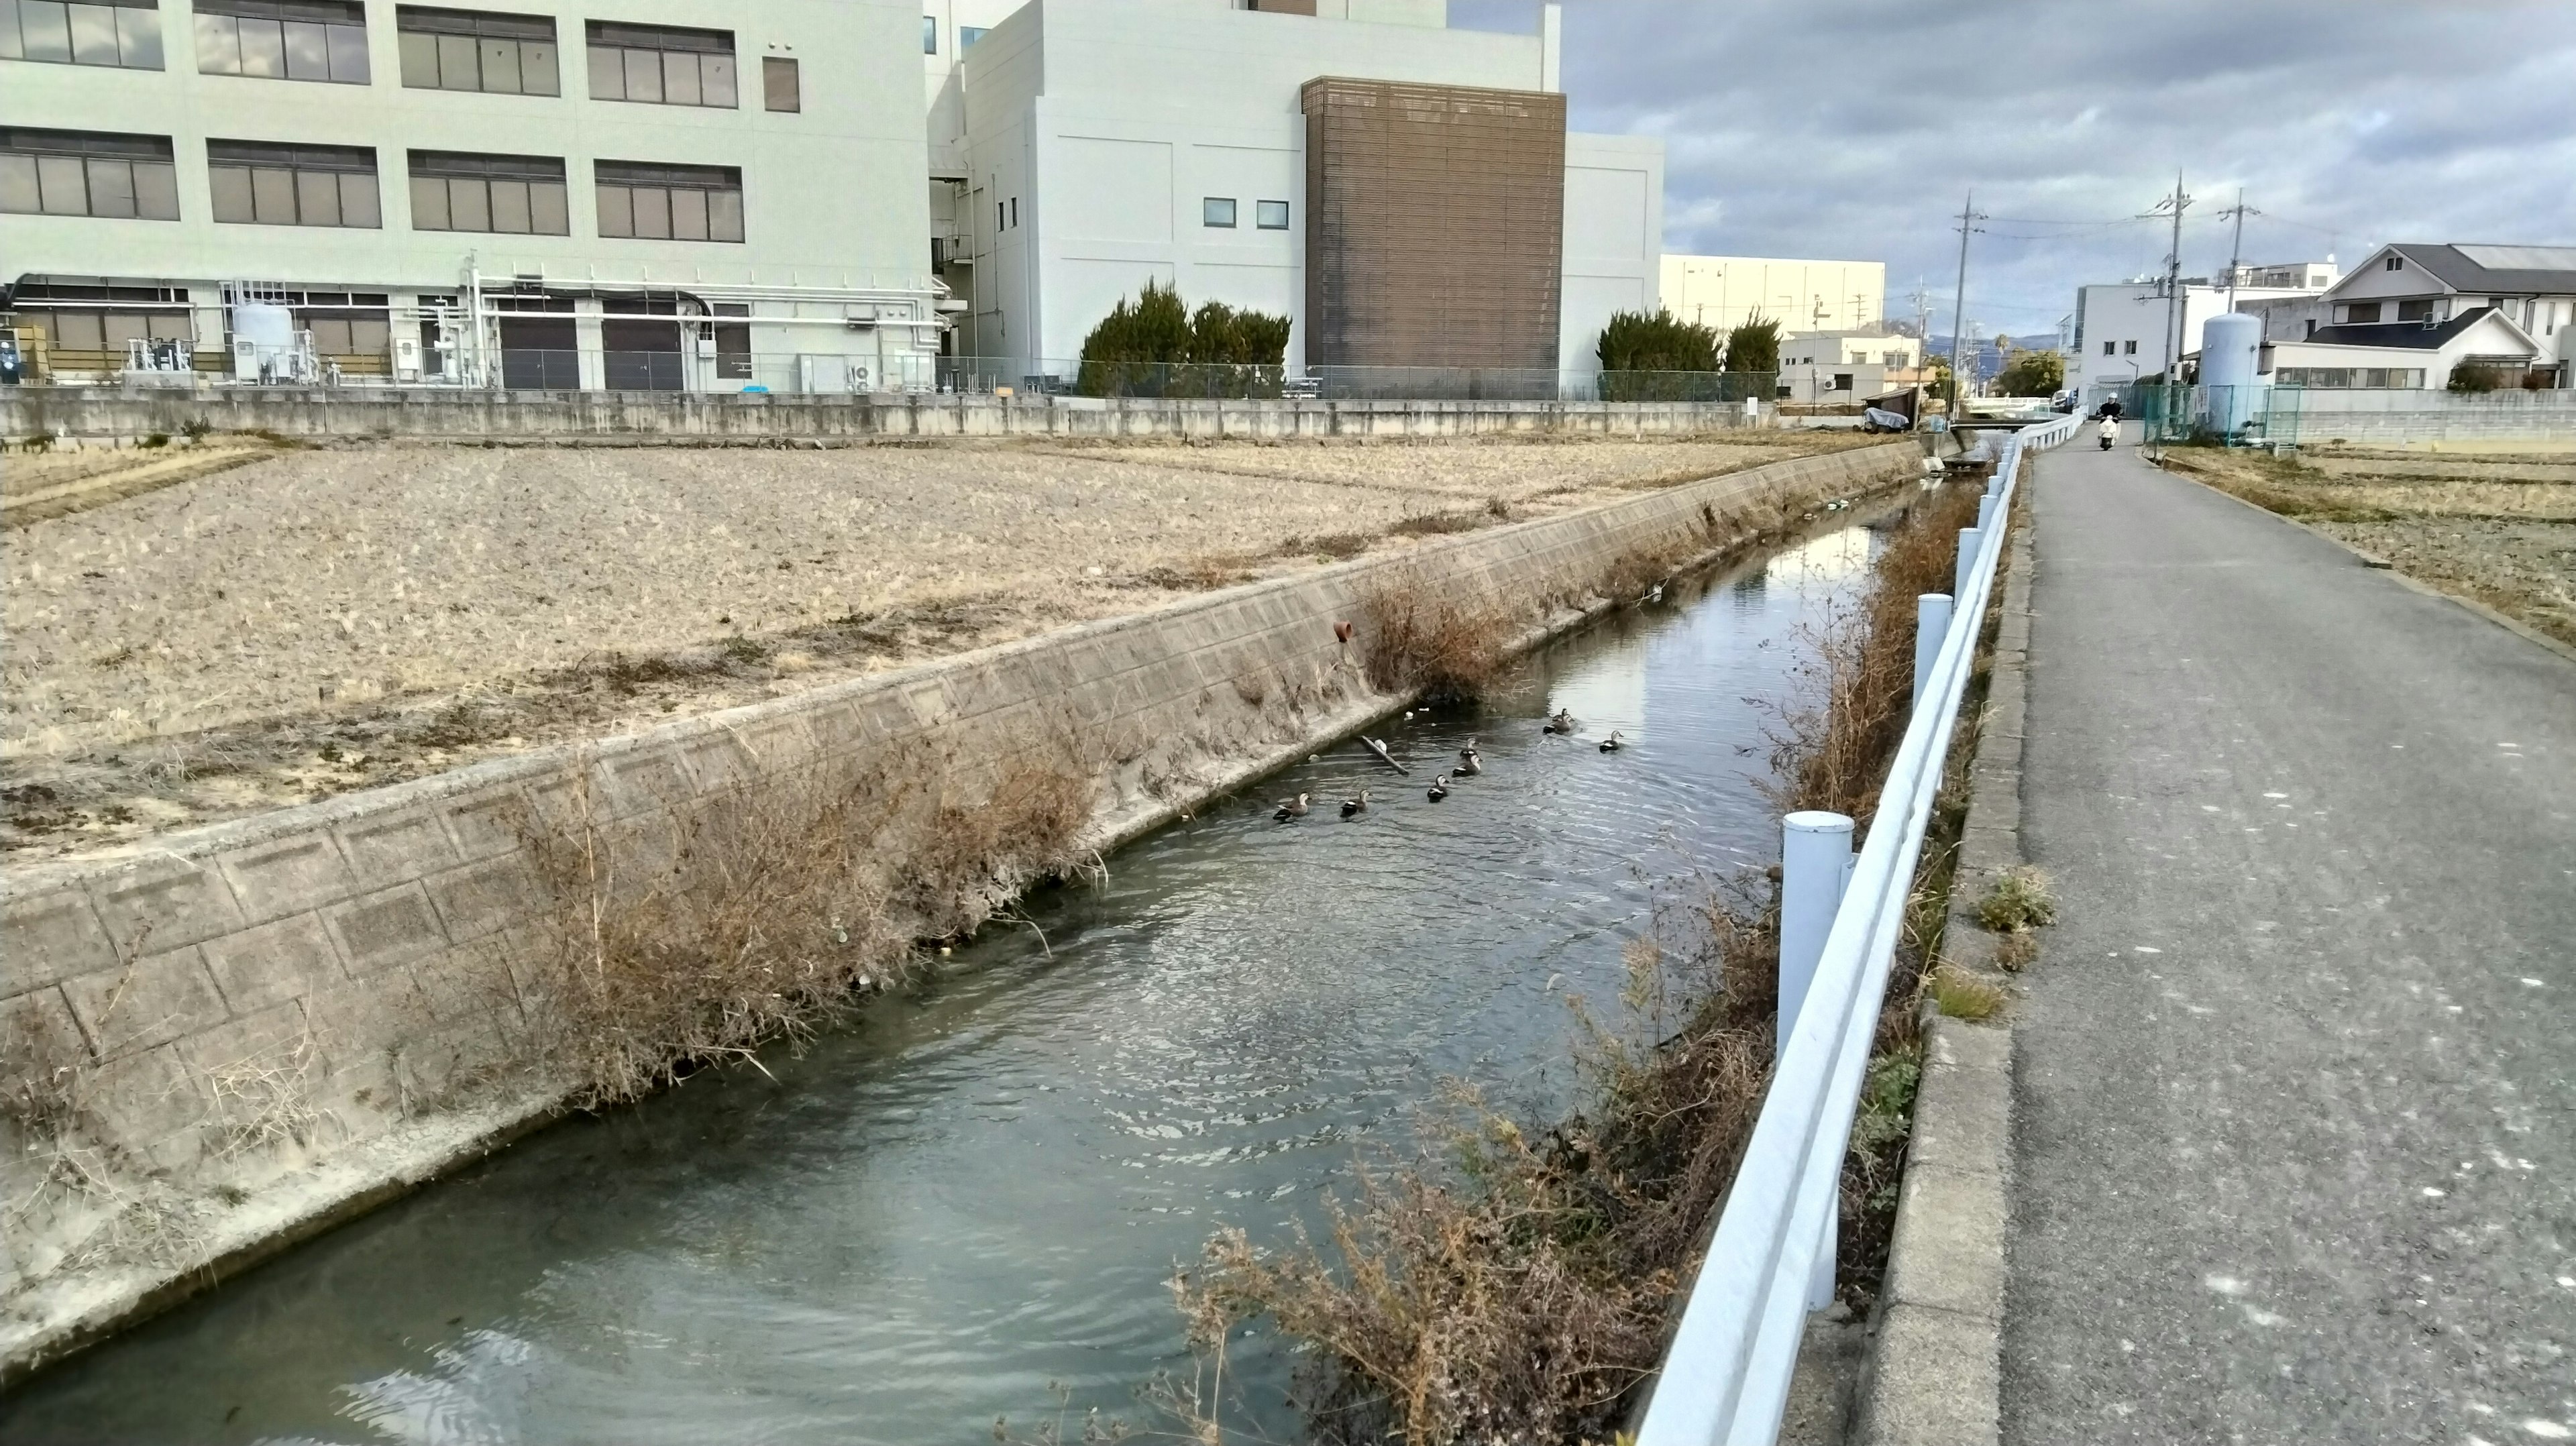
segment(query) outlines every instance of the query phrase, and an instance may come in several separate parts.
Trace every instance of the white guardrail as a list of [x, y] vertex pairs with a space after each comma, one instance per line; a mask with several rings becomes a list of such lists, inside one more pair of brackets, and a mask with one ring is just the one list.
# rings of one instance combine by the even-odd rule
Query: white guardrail
[[[1830, 1302], [1841, 1168], [1892, 957], [2002, 550], [2007, 516], [2024, 452], [2054, 447], [2074, 436], [2080, 419], [2068, 415], [2006, 436], [1976, 529], [1963, 530], [1956, 597], [1939, 650], [1918, 673], [1915, 710], [1881, 794], [1876, 822], [1857, 858], [1821, 874], [1841, 895], [1809, 977], [1800, 978], [1789, 895], [1798, 860], [1784, 868], [1781, 1012], [1786, 1036], [1763, 1107], [1636, 1438], [1639, 1446], [1770, 1446], [1776, 1439], [1807, 1315]], [[1802, 830], [1848, 855], [1849, 820], [1808, 813], [1785, 821], [1791, 849], [1800, 848]]]

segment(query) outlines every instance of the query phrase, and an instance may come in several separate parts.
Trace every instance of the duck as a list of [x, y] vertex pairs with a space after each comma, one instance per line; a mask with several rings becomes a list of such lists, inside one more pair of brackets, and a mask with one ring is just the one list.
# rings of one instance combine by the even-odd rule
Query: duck
[[1453, 771], [1454, 775], [1460, 777], [1472, 777], [1481, 773], [1481, 757], [1475, 746], [1475, 741], [1472, 737], [1466, 746], [1459, 750], [1459, 763]]
[[1623, 746], [1623, 734], [1615, 728], [1608, 737], [1601, 741], [1599, 745], [1599, 750], [1604, 753], [1619, 751]]
[[1368, 789], [1362, 789], [1357, 796], [1345, 799], [1341, 805], [1340, 812], [1342, 818], [1348, 819], [1366, 811], [1369, 807], [1370, 795]]
[[1276, 821], [1287, 821], [1293, 818], [1306, 815], [1309, 811], [1309, 794], [1301, 793], [1292, 798], [1281, 801], [1273, 816]]
[[1434, 802], [1440, 801], [1449, 796], [1448, 775], [1444, 773], [1436, 777], [1426, 792], [1427, 799]]
[[1561, 708], [1545, 722], [1543, 730], [1548, 733], [1570, 735], [1577, 730], [1577, 721], [1568, 709]]

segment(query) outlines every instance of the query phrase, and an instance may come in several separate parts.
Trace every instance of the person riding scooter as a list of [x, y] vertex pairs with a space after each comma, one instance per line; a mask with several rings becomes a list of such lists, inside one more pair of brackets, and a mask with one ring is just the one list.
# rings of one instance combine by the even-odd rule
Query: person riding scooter
[[2101, 450], [2111, 450], [2119, 436], [2120, 424], [2118, 417], [2114, 414], [2105, 413], [2098, 426], [2099, 446]]

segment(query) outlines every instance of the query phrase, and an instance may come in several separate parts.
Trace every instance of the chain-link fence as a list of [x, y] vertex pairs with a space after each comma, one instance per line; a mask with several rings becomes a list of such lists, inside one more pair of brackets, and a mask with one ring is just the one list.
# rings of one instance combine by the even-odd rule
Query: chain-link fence
[[2276, 385], [2208, 386], [2141, 384], [2127, 387], [2120, 398], [2126, 415], [2142, 424], [2144, 442], [2158, 446], [2185, 445], [2280, 448], [2298, 446], [2302, 388]]

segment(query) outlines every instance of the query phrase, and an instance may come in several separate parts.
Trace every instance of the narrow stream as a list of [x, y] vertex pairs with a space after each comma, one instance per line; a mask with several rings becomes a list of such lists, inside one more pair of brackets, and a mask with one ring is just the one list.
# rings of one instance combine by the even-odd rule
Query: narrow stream
[[[1131, 1390], [1187, 1359], [1164, 1281], [1222, 1223], [1271, 1241], [1318, 1209], [1363, 1149], [1409, 1147], [1419, 1109], [1449, 1075], [1538, 1108], [1565, 1098], [1570, 994], [1614, 1000], [1623, 941], [1645, 925], [1652, 883], [1776, 857], [1775, 826], [1755, 787], [1767, 754], [1760, 699], [1789, 691], [1805, 628], [1861, 581], [1874, 534], [1854, 521], [1739, 569], [1684, 584], [1536, 655], [1481, 707], [1386, 725], [1406, 780], [1349, 745], [1265, 783], [1258, 798], [1314, 793], [1314, 814], [1282, 825], [1252, 796], [1229, 801], [1114, 856], [1107, 881], [1031, 898], [1032, 927], [993, 926], [940, 977], [795, 1055], [699, 1077], [639, 1107], [559, 1124], [474, 1168], [324, 1237], [27, 1384], [0, 1402], [0, 1438], [12, 1442], [593, 1442], [970, 1443], [1032, 1436], [1068, 1391], [1074, 1439], [1086, 1407], [1148, 1425]], [[1235, 1351], [1243, 1399], [1275, 1440], [1299, 1438], [1281, 1402], [1290, 1363], [1256, 1336]], [[1422, 788], [1473, 735], [1488, 769], [1435, 805]], [[1542, 737], [1537, 720], [1562, 705], [1582, 720], [1580, 739]], [[1375, 806], [1345, 823], [1333, 803], [1365, 785]], [[1603, 755], [1594, 742], [1615, 727], [1631, 746]]]

